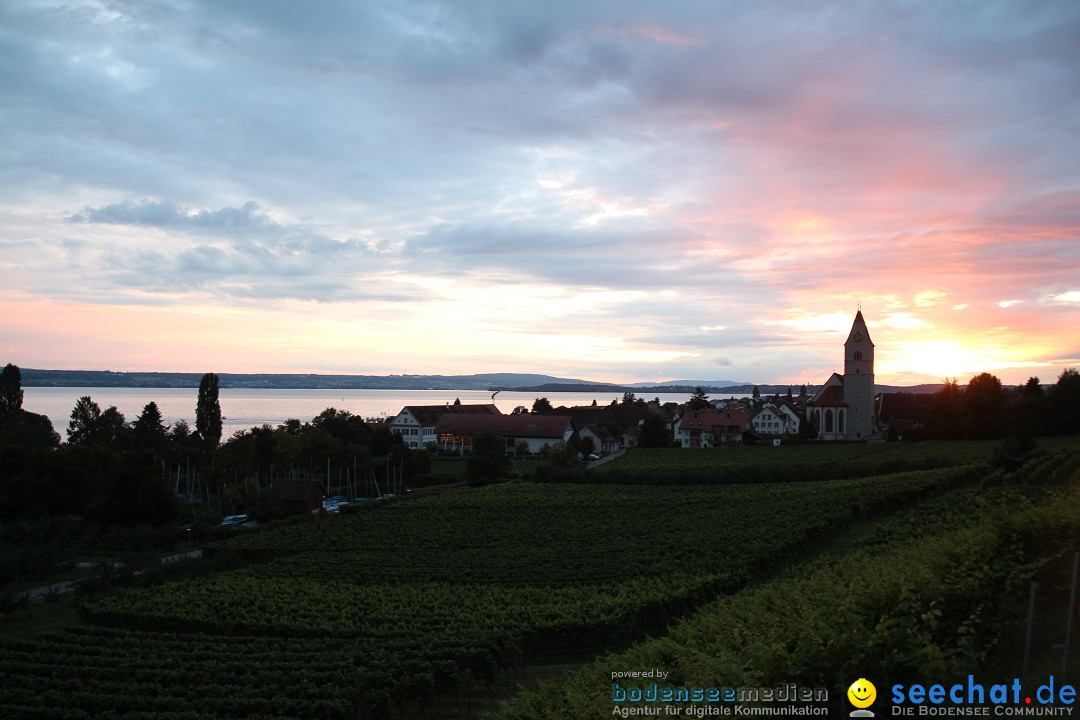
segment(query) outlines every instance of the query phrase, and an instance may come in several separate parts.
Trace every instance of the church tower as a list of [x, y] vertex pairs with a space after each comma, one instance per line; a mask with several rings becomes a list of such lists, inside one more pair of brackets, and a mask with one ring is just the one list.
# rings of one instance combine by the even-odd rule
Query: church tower
[[845, 359], [843, 385], [843, 399], [847, 407], [846, 438], [850, 440], [866, 439], [875, 431], [874, 410], [874, 345], [870, 338], [861, 310], [858, 310], [845, 345]]

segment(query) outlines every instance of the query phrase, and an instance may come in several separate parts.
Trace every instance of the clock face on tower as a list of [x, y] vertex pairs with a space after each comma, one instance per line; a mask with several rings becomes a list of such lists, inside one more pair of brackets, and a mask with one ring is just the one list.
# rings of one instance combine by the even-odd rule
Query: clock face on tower
[[861, 332], [862, 331], [856, 331], [856, 332], [853, 337], [854, 341], [857, 343], [861, 343], [863, 340], [863, 336]]

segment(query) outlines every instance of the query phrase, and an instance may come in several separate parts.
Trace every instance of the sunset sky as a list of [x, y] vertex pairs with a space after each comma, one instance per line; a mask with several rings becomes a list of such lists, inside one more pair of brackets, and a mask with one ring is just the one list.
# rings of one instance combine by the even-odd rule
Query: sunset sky
[[0, 360], [29, 368], [240, 372], [415, 373], [534, 372], [612, 382], [688, 379], [817, 384], [842, 366], [842, 344], [860, 303], [877, 349], [877, 381], [905, 385], [992, 372], [1009, 385], [1037, 376], [1049, 383], [1080, 359], [1080, 2], [1064, 1], [698, 2], [429, 2], [7, 1], [0, 3]]

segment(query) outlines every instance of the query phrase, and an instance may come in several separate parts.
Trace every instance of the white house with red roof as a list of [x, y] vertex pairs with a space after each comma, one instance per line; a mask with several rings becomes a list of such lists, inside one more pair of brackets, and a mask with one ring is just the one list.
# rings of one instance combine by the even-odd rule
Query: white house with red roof
[[749, 427], [749, 413], [741, 409], [719, 410], [710, 408], [706, 409], [687, 411], [674, 424], [674, 436], [683, 448], [703, 448], [725, 446], [737, 446], [742, 444], [743, 434]]

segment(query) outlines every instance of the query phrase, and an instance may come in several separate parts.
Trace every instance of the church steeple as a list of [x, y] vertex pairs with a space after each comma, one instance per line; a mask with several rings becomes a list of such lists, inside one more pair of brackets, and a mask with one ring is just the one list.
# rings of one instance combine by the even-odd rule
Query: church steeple
[[865, 343], [872, 348], [873, 344], [870, 338], [867, 326], [860, 309], [856, 315], [851, 330], [844, 346], [847, 347], [853, 343], [857, 344], [861, 343]]
[[844, 375], [844, 399], [848, 407], [848, 416], [847, 435], [848, 439], [862, 439], [868, 437], [874, 429], [873, 406], [875, 388], [874, 381], [874, 355], [875, 347], [860, 309], [856, 315], [844, 347], [845, 356]]

